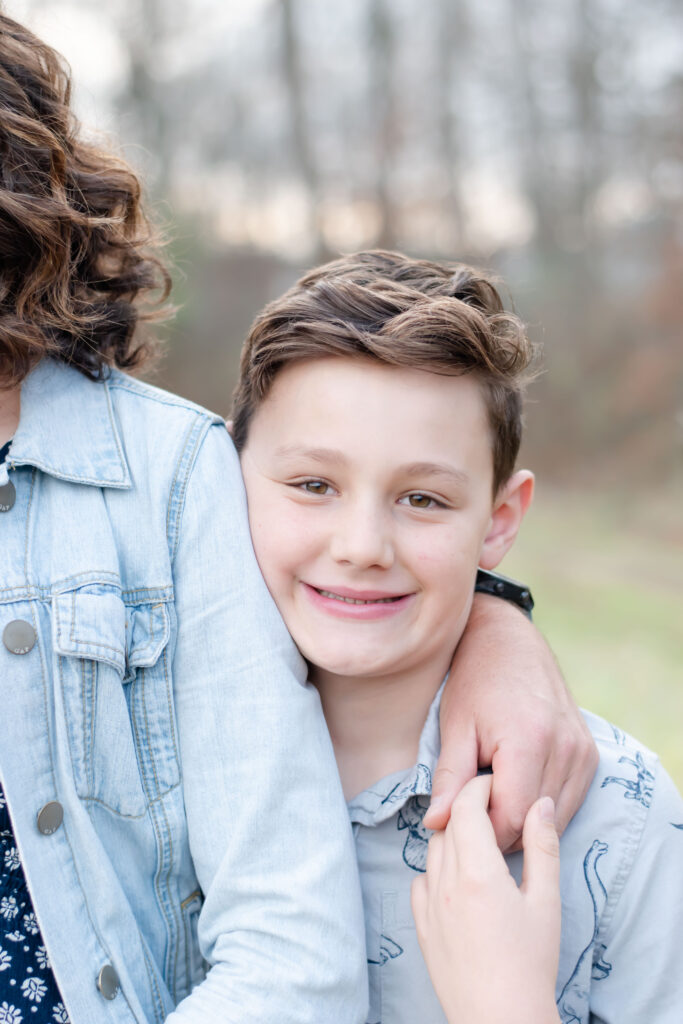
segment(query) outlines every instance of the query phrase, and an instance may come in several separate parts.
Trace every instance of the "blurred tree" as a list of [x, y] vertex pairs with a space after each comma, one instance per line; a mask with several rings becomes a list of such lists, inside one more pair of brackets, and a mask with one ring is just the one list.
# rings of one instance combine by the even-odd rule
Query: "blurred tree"
[[312, 236], [314, 254], [319, 261], [329, 255], [323, 230], [321, 204], [323, 196], [323, 186], [316, 162], [307, 113], [307, 98], [310, 94], [305, 73], [305, 59], [302, 54], [301, 35], [297, 21], [298, 8], [297, 0], [279, 0], [281, 14], [283, 74], [289, 105], [292, 151], [294, 165], [306, 189], [309, 211], [309, 230]]
[[439, 123], [439, 149], [438, 158], [445, 176], [445, 211], [448, 221], [449, 248], [452, 252], [465, 251], [467, 247], [465, 228], [465, 219], [461, 194], [464, 165], [463, 157], [464, 143], [460, 115], [468, 47], [470, 40], [466, 1], [437, 0], [434, 23], [436, 36], [435, 41], [436, 71], [436, 105]]
[[554, 250], [557, 244], [556, 192], [557, 180], [551, 161], [552, 140], [541, 108], [535, 63], [536, 54], [532, 44], [532, 28], [538, 18], [538, 0], [516, 0], [515, 4], [507, 3], [507, 22], [511, 44], [509, 54], [510, 86], [508, 106], [515, 126], [514, 158], [520, 169], [521, 185], [529, 200], [535, 218], [535, 242], [540, 250], [546, 252]]
[[395, 198], [393, 184], [393, 173], [396, 162], [402, 111], [398, 110], [395, 75], [396, 30], [390, 0], [370, 0], [370, 39], [371, 95], [370, 100], [376, 123], [373, 145], [375, 151], [376, 197], [379, 219], [379, 225], [375, 244], [386, 249], [396, 249], [400, 223], [400, 205]]
[[171, 33], [181, 31], [178, 23], [179, 5], [173, 0], [128, 0], [121, 9], [119, 31], [129, 54], [130, 72], [126, 88], [119, 98], [119, 108], [126, 118], [133, 122], [127, 127], [130, 134], [143, 147], [146, 176], [156, 195], [167, 196], [173, 180], [173, 164], [177, 151], [178, 132], [176, 123], [176, 111], [169, 99], [168, 88], [163, 75], [165, 46]]

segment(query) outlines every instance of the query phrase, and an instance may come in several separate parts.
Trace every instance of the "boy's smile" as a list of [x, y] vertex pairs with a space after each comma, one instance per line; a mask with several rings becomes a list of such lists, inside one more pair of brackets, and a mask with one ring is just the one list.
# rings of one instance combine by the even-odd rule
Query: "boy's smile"
[[451, 376], [387, 365], [370, 359], [344, 356], [294, 362], [279, 371], [269, 392], [254, 414], [242, 459], [253, 541], [263, 575], [292, 636], [311, 665], [316, 682], [328, 675], [386, 679], [417, 674], [437, 687], [447, 669], [469, 613], [477, 564], [494, 567], [507, 546], [506, 519], [492, 499], [492, 449], [485, 402], [478, 382], [471, 376]]
[[411, 598], [413, 594], [392, 594], [384, 591], [372, 590], [355, 590], [341, 585], [333, 591], [304, 582], [304, 591], [315, 605], [333, 615], [338, 615], [343, 618], [366, 619], [374, 619], [388, 617], [398, 613]]

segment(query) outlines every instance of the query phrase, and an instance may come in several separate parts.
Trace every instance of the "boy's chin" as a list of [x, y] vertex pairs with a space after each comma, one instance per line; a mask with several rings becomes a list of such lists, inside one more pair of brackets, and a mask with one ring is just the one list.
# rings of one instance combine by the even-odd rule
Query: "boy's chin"
[[333, 652], [316, 650], [302, 651], [309, 665], [309, 676], [313, 682], [322, 674], [351, 678], [358, 677], [366, 678], [375, 676], [379, 676], [391, 671], [392, 667], [387, 664], [356, 655], [349, 655], [349, 651]]

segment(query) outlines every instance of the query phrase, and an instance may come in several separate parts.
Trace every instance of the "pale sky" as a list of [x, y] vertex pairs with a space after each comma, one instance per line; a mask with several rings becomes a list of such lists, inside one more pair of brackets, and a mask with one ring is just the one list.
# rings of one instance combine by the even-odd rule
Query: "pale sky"
[[[88, 125], [109, 130], [108, 111], [110, 100], [125, 80], [128, 68], [128, 57], [116, 30], [116, 15], [130, 4], [130, 0], [108, 0], [104, 3], [88, 0], [4, 0], [4, 12], [28, 26], [40, 37], [66, 57], [73, 71], [75, 106], [80, 117]], [[268, 0], [185, 0], [185, 4], [191, 4], [193, 15], [193, 31], [191, 37], [183, 36], [182, 49], [170, 54], [172, 61], [171, 74], [196, 61], [204, 61], [224, 33], [245, 27], [257, 17]]]

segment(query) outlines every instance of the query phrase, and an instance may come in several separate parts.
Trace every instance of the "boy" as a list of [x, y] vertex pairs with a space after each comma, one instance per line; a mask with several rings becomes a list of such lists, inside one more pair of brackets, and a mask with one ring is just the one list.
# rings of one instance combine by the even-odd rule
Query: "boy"
[[[371, 977], [371, 1024], [426, 1023], [446, 1020], [430, 983], [418, 945], [410, 903], [411, 881], [425, 872], [429, 833], [422, 826], [440, 743], [438, 721], [440, 688], [470, 609], [477, 565], [492, 570], [511, 546], [532, 495], [533, 475], [514, 468], [521, 435], [521, 393], [531, 351], [520, 322], [505, 312], [492, 281], [465, 266], [441, 266], [390, 253], [372, 252], [346, 257], [310, 273], [258, 317], [245, 346], [234, 412], [234, 435], [247, 487], [252, 535], [261, 570], [320, 692], [354, 829], [365, 904], [367, 948]], [[590, 794], [562, 838], [561, 883], [564, 918], [556, 997], [561, 1022], [679, 1022], [683, 985], [683, 804], [652, 753], [598, 718], [586, 715], [602, 757]], [[519, 880], [522, 855], [508, 857], [509, 870]], [[509, 992], [511, 1010], [524, 993]]]

